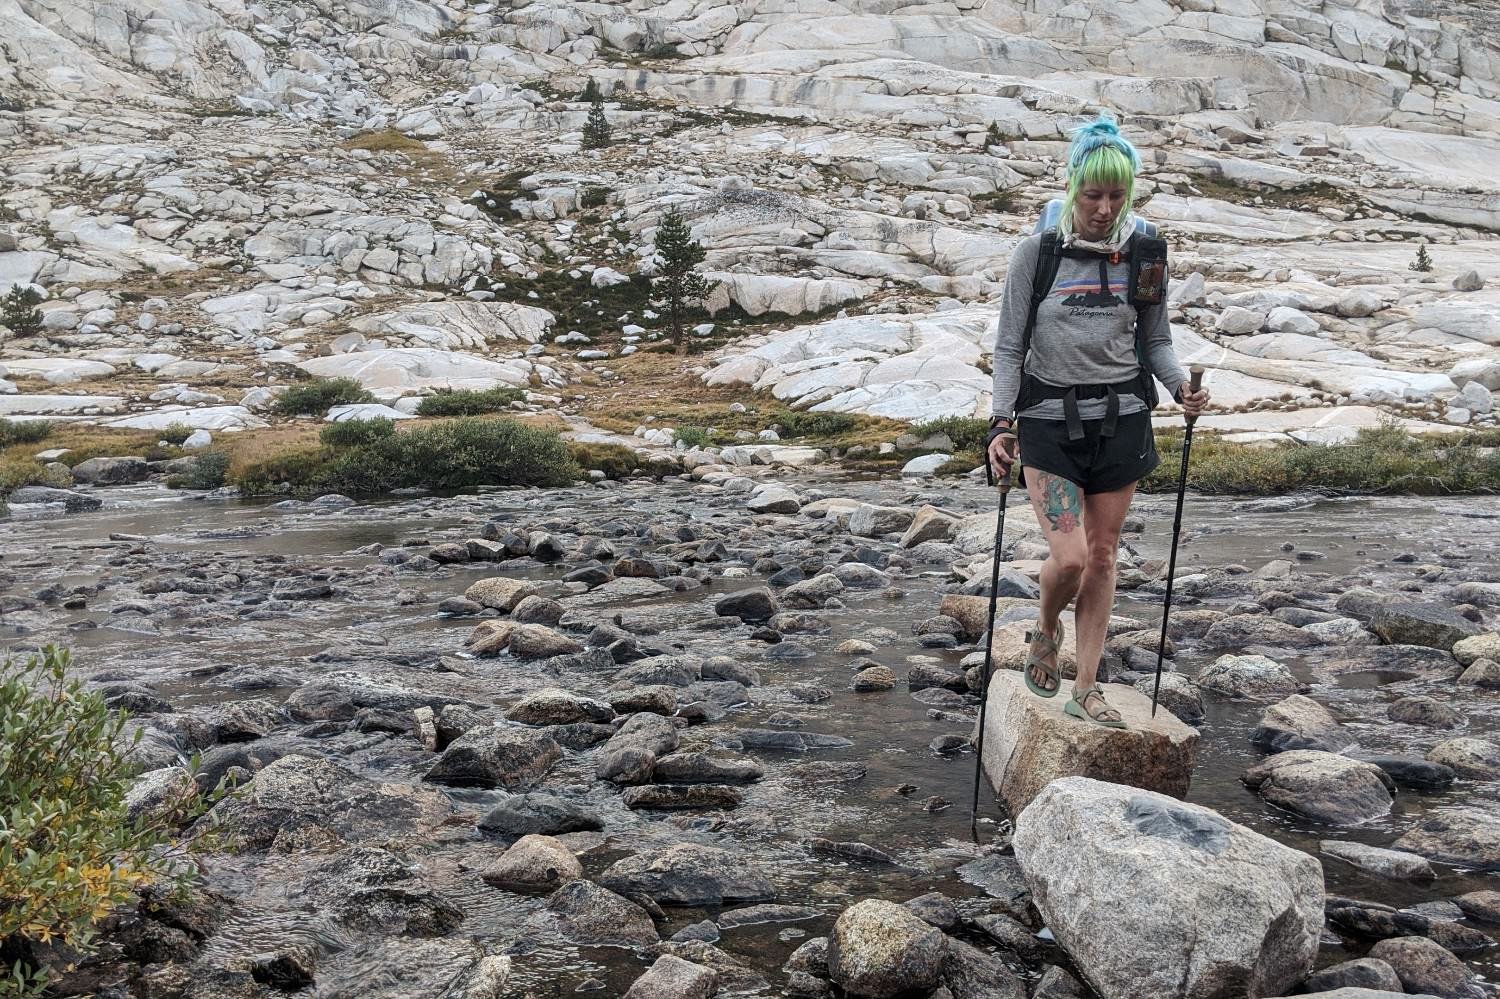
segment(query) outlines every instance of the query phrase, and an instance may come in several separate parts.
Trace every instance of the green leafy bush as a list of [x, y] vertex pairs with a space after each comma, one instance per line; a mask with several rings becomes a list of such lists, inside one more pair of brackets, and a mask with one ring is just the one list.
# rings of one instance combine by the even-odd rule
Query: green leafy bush
[[0, 977], [0, 991], [23, 995], [40, 985], [46, 973], [34, 956], [33, 946], [57, 941], [87, 953], [97, 922], [151, 884], [185, 887], [186, 882], [175, 870], [174, 832], [204, 806], [187, 780], [182, 794], [163, 809], [133, 817], [127, 813], [125, 798], [137, 769], [127, 756], [133, 744], [125, 735], [126, 713], [109, 709], [100, 695], [89, 691], [70, 675], [68, 652], [51, 647], [21, 663], [8, 658], [0, 669], [0, 896], [0, 948], [11, 957], [8, 981]]
[[693, 426], [683, 426], [675, 429], [674, 434], [675, 441], [683, 444], [689, 448], [703, 448], [711, 446], [714, 442], [711, 434], [706, 428]]
[[198, 453], [189, 471], [169, 476], [166, 482], [167, 488], [195, 490], [210, 490], [222, 487], [225, 483], [230, 463], [230, 457], [227, 452], [219, 450], [210, 450]]
[[172, 423], [158, 433], [158, 439], [174, 446], [181, 446], [194, 432], [194, 428], [180, 423]]
[[324, 415], [332, 406], [374, 402], [374, 397], [353, 378], [341, 377], [330, 379], [318, 379], [293, 385], [276, 398], [275, 409], [282, 415]]
[[601, 207], [605, 205], [611, 192], [608, 187], [596, 185], [588, 185], [583, 188], [580, 201], [582, 208], [588, 209]]
[[393, 420], [386, 418], [377, 418], [366, 420], [351, 420], [329, 424], [320, 430], [320, 440], [325, 446], [336, 449], [357, 448], [367, 446], [395, 434], [395, 425]]
[[784, 411], [775, 415], [774, 422], [782, 427], [784, 437], [826, 437], [848, 432], [859, 425], [859, 419], [852, 414], [834, 412]]
[[440, 491], [456, 491], [482, 485], [562, 486], [572, 483], [580, 473], [565, 442], [556, 434], [507, 419], [466, 418], [449, 420], [373, 438], [362, 445], [290, 452], [238, 469], [232, 478], [247, 495], [278, 491], [284, 483], [298, 497], [337, 492], [353, 496], [376, 496], [398, 488], [419, 487]]
[[0, 419], [0, 449], [18, 444], [26, 444], [39, 442], [49, 436], [53, 428], [51, 422], [43, 420], [21, 421]]
[[16, 489], [30, 485], [42, 485], [65, 487], [72, 484], [71, 477], [63, 473], [54, 471], [33, 460], [0, 458], [0, 497], [6, 496]]
[[418, 408], [418, 415], [426, 417], [472, 416], [508, 410], [512, 403], [526, 400], [525, 390], [517, 388], [497, 387], [486, 390], [441, 390], [422, 399]]
[[911, 428], [911, 434], [924, 439], [937, 434], [945, 434], [952, 440], [956, 451], [982, 453], [989, 428], [988, 420], [970, 417], [945, 417], [914, 424]]

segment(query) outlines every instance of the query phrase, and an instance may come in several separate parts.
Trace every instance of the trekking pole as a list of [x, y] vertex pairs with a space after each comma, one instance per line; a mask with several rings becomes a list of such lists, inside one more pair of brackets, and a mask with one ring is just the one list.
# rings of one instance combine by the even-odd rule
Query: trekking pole
[[[1000, 494], [990, 583], [985, 652], [982, 670], [981, 697], [973, 795], [971, 806], [971, 832], [977, 833], [977, 808], [983, 769], [983, 748], [988, 691], [992, 667], [993, 647], [993, 633], [997, 608], [999, 569], [1008, 495], [1012, 487], [1011, 476], [1013, 465], [1008, 467], [998, 483]], [[986, 469], [991, 485], [995, 483], [988, 452], [985, 456]]]
[[[1152, 718], [1156, 714], [1173, 589], [1177, 552], [1179, 543], [1186, 482], [1189, 466], [1189, 458], [1196, 417], [1188, 414], [1183, 446], [1167, 578], [1163, 613], [1152, 699]], [[1203, 366], [1193, 365], [1190, 369], [1190, 391], [1196, 392], [1200, 389], [1204, 371]]]

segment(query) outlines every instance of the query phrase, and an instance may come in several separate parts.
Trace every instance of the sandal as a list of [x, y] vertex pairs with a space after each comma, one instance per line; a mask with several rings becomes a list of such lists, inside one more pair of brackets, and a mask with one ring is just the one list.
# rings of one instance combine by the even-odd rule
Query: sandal
[[1107, 704], [1104, 693], [1100, 687], [1094, 686], [1081, 691], [1075, 689], [1070, 700], [1064, 707], [1064, 712], [1071, 716], [1110, 728], [1124, 729], [1128, 727], [1117, 710]]
[[[1030, 691], [1039, 697], [1050, 698], [1058, 693], [1062, 676], [1060, 648], [1065, 632], [1063, 622], [1059, 619], [1055, 638], [1042, 631], [1039, 622], [1037, 629], [1026, 632], [1025, 638], [1028, 643], [1040, 642], [1043, 648], [1040, 654], [1028, 649], [1024, 670], [1025, 683]], [[1039, 671], [1050, 681], [1051, 687], [1040, 685], [1033, 677], [1033, 670]], [[1043, 659], [1048, 656], [1053, 657], [1053, 665], [1049, 666]]]

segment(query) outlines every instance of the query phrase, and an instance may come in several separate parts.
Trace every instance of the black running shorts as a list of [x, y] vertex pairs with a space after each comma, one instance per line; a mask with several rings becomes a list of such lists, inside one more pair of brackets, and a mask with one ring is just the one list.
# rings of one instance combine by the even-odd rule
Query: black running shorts
[[1024, 486], [1026, 469], [1048, 472], [1066, 479], [1080, 486], [1084, 494], [1111, 492], [1137, 482], [1156, 468], [1160, 460], [1155, 448], [1149, 411], [1118, 416], [1114, 436], [1104, 437], [1100, 432], [1105, 420], [1083, 420], [1084, 437], [1078, 440], [1069, 440], [1066, 423], [1062, 420], [1023, 418], [1017, 422], [1021, 464], [1021, 481]]

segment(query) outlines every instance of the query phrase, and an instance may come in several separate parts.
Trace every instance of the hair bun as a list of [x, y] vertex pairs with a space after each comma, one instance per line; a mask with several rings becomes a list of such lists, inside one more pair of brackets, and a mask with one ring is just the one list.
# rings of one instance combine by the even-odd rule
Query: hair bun
[[1070, 169], [1077, 169], [1087, 155], [1100, 148], [1113, 146], [1128, 157], [1134, 170], [1140, 170], [1140, 158], [1134, 147], [1121, 133], [1117, 121], [1111, 113], [1103, 112], [1095, 120], [1072, 131], [1068, 161]]

